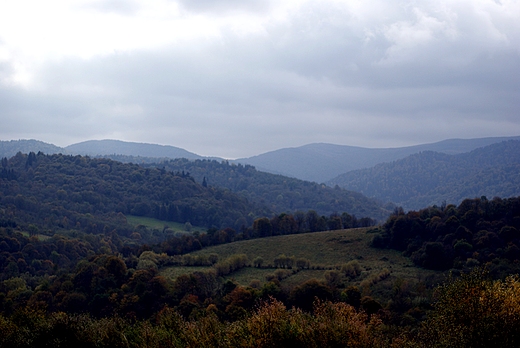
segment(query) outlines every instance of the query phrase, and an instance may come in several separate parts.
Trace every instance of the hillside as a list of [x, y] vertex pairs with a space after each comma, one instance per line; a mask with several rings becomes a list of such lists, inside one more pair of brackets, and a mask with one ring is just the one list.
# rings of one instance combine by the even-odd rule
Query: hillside
[[[64, 153], [77, 151], [87, 153], [91, 151], [101, 157], [127, 163], [136, 163], [148, 168], [158, 168], [178, 173], [186, 172], [201, 185], [205, 179], [211, 187], [229, 190], [242, 197], [246, 198], [250, 203], [259, 207], [266, 207], [272, 212], [291, 212], [314, 210], [320, 214], [328, 216], [334, 213], [346, 212], [359, 218], [369, 217], [380, 221], [386, 219], [393, 207], [384, 207], [377, 201], [366, 197], [359, 193], [338, 189], [334, 189], [313, 183], [258, 171], [254, 167], [231, 164], [227, 161], [217, 161], [213, 159], [192, 159], [199, 156], [190, 156], [192, 161], [185, 158], [177, 159], [169, 159], [165, 157], [177, 155], [181, 156], [188, 152], [181, 149], [157, 145], [130, 143], [108, 140], [87, 142], [70, 146], [65, 149], [56, 148], [57, 152]], [[16, 141], [11, 148], [18, 151], [25, 148], [30, 148], [31, 141]], [[44, 150], [49, 144], [38, 142]], [[115, 154], [117, 153], [136, 153], [136, 155]]]
[[467, 197], [512, 197], [520, 194], [520, 140], [511, 140], [505, 142], [497, 143], [466, 153], [455, 155], [451, 155], [434, 152], [423, 152], [389, 163], [380, 164], [372, 168], [353, 171], [343, 174], [328, 182], [327, 185], [338, 185], [344, 188], [362, 193], [369, 197], [377, 198], [382, 201], [390, 201], [406, 209], [418, 209], [422, 207], [435, 204], [439, 205], [444, 201], [449, 203], [458, 204]]
[[[343, 264], [359, 265], [359, 275], [351, 277], [342, 276], [338, 283], [358, 286], [366, 292], [371, 290], [373, 294], [388, 288], [398, 279], [413, 282], [420, 280], [433, 282], [441, 273], [414, 266], [410, 259], [395, 250], [387, 249], [382, 250], [369, 247], [374, 236], [373, 231], [365, 228], [353, 229], [280, 236], [243, 241], [215, 246], [203, 249], [192, 254], [193, 256], [217, 254], [221, 261], [236, 254], [245, 254], [251, 262], [258, 258], [262, 259], [262, 269], [249, 268], [232, 274], [231, 277], [244, 286], [249, 285], [251, 281], [258, 279], [263, 284], [268, 276], [274, 272], [276, 261], [282, 255], [298, 260], [304, 260], [309, 263], [303, 270], [287, 276], [281, 281], [282, 285], [294, 286], [312, 278], [317, 278], [325, 282], [325, 273], [329, 270], [340, 270]], [[390, 271], [387, 278], [380, 280], [382, 284], [371, 283], [367, 282], [386, 270]], [[167, 276], [173, 268], [166, 268], [160, 272]], [[379, 293], [381, 300], [387, 300], [388, 293]]]
[[15, 155], [19, 152], [26, 153], [33, 152], [37, 153], [41, 151], [46, 154], [66, 153], [64, 149], [55, 145], [36, 140], [13, 140], [9, 141], [0, 141], [0, 158], [4, 157], [9, 158]]
[[[377, 201], [356, 192], [344, 190], [284, 176], [258, 171], [252, 166], [212, 160], [199, 160], [191, 161], [183, 159], [165, 161], [155, 164], [141, 164], [146, 167], [157, 167], [176, 172], [187, 172], [198, 182], [217, 187], [226, 188], [252, 202], [267, 206], [271, 211], [291, 213], [298, 211], [315, 210], [318, 214], [328, 216], [334, 213], [347, 212], [358, 217], [369, 217], [381, 221], [387, 218], [393, 208], [392, 206], [384, 207]], [[121, 156], [112, 157], [121, 160]]]
[[103, 233], [103, 225], [100, 221], [94, 222], [92, 216], [98, 218], [103, 216], [109, 221], [119, 213], [160, 218], [166, 220], [183, 223], [189, 222], [194, 225], [239, 228], [243, 225], [249, 226], [257, 216], [271, 215], [269, 211], [264, 210], [227, 190], [211, 187], [205, 187], [193, 180], [188, 174], [169, 172], [163, 169], [144, 168], [134, 164], [125, 164], [107, 159], [62, 155], [47, 155], [30, 153], [26, 155], [20, 153], [9, 159], [3, 158], [0, 174], [0, 206], [3, 218], [9, 217], [21, 225], [34, 224], [41, 230], [52, 228], [78, 225], [83, 230], [89, 230], [93, 233]]
[[198, 159], [202, 159], [203, 157], [178, 147], [144, 143], [127, 142], [116, 140], [92, 140], [66, 146], [65, 148], [68, 154], [74, 154], [94, 156], [113, 155], [111, 154], [157, 158], [177, 158]]
[[385, 223], [381, 234], [374, 238], [372, 245], [381, 248], [390, 248], [401, 251], [407, 256], [418, 266], [430, 269], [443, 270], [453, 268], [463, 271], [479, 265], [485, 266], [494, 278], [502, 278], [511, 274], [518, 274], [520, 270], [519, 262], [520, 258], [520, 197], [504, 199], [498, 197], [491, 200], [483, 198], [465, 199], [459, 206], [451, 205], [438, 207], [432, 206], [406, 213], [398, 210]]
[[294, 148], [285, 148], [247, 158], [237, 159], [237, 163], [253, 165], [260, 170], [320, 183], [330, 180], [341, 174], [354, 170], [371, 167], [384, 162], [391, 162], [422, 151], [434, 151], [449, 154], [457, 154], [471, 151], [477, 148], [510, 139], [520, 139], [520, 137], [495, 137], [493, 138], [463, 139], [450, 139], [435, 143], [396, 148], [368, 148], [320, 143], [306, 145]]
[[[394, 161], [419, 152], [432, 151], [448, 154], [456, 154], [468, 152], [480, 147], [507, 140], [520, 139], [517, 135], [516, 137], [496, 137], [469, 139], [451, 139], [429, 144], [395, 148], [369, 148], [321, 143], [304, 145], [300, 147], [280, 149], [251, 157], [238, 159], [230, 162], [251, 165], [262, 171], [320, 183], [330, 180], [341, 174], [354, 170], [371, 167], [381, 163]], [[196, 159], [213, 159], [221, 161], [223, 159], [212, 157], [204, 157], [175, 146], [129, 142], [114, 140], [92, 140], [70, 145], [64, 148], [33, 140], [20, 140], [18, 141], [0, 141], [0, 157], [10, 157], [18, 152], [27, 153], [31, 151], [36, 153], [40, 151], [46, 154], [60, 153], [76, 155], [102, 156], [109, 155], [120, 155], [134, 157], [134, 163], [156, 162], [160, 160], [181, 158]]]

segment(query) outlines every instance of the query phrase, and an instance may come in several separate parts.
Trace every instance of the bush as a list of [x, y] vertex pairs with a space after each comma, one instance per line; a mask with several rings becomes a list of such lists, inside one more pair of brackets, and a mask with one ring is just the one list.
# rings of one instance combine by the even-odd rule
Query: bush
[[361, 273], [362, 272], [361, 267], [358, 261], [356, 260], [352, 260], [347, 263], [343, 265], [342, 264], [341, 270], [345, 275], [346, 276], [352, 278], [352, 279], [358, 277]]
[[432, 347], [520, 347], [520, 282], [518, 276], [510, 276], [503, 281], [499, 280], [493, 281], [487, 278], [486, 272], [477, 269], [438, 288], [435, 309], [425, 323], [420, 338], [420, 342], [423, 346]]

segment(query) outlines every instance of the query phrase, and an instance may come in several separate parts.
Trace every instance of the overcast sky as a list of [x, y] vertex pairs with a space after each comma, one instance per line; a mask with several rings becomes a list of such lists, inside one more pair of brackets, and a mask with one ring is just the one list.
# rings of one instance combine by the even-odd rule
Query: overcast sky
[[91, 139], [111, 139], [172, 145], [203, 155], [230, 158], [246, 157], [277, 149], [319, 142], [370, 147], [396, 147], [456, 138], [520, 135], [520, 0], [402, 0], [297, 1], [223, 0], [110, 0], [88, 1], [62, 0], [0, 0], [0, 140], [36, 139], [62, 146]]

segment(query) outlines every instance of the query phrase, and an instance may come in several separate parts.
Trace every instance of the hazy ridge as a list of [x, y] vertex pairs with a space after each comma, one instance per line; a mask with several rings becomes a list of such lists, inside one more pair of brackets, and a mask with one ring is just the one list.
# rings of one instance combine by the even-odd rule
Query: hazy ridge
[[458, 205], [463, 199], [485, 196], [491, 198], [496, 196], [503, 197], [511, 197], [520, 195], [520, 140], [511, 140], [476, 149], [468, 153], [453, 155], [429, 151], [421, 152], [393, 162], [379, 164], [371, 168], [356, 170], [341, 175], [327, 182], [330, 185], [338, 185], [344, 188], [362, 193], [368, 196], [385, 201], [390, 201], [407, 209], [418, 209], [430, 205], [439, 205], [444, 201]]

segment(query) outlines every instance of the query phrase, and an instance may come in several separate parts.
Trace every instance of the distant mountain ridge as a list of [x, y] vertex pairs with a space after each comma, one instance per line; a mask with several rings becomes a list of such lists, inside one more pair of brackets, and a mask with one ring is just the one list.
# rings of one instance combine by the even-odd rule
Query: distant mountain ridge
[[510, 140], [476, 149], [468, 153], [452, 155], [430, 151], [424, 151], [390, 163], [381, 163], [371, 168], [355, 170], [341, 175], [327, 182], [328, 185], [337, 185], [348, 190], [359, 192], [369, 197], [392, 202], [406, 209], [418, 209], [430, 205], [440, 205], [444, 200], [448, 203], [459, 204], [463, 199], [485, 196], [489, 198], [497, 196], [505, 198], [520, 195], [520, 140]]
[[480, 147], [508, 140], [520, 140], [520, 136], [513, 137], [494, 137], [470, 139], [450, 139], [434, 143], [398, 148], [369, 148], [321, 143], [310, 144], [299, 147], [280, 149], [251, 157], [238, 159], [234, 162], [252, 165], [260, 170], [320, 183], [326, 182], [341, 174], [354, 170], [371, 167], [383, 162], [391, 162], [422, 151], [432, 151], [449, 154], [456, 154], [468, 152]]
[[[346, 212], [359, 218], [368, 217], [381, 221], [385, 220], [395, 207], [391, 204], [383, 206], [380, 202], [358, 193], [315, 183], [256, 170], [254, 166], [230, 163], [226, 161], [177, 159], [163, 161], [156, 163], [141, 163], [145, 167], [156, 167], [175, 172], [186, 172], [198, 182], [208, 185], [227, 189], [245, 198], [250, 202], [260, 203], [275, 212], [294, 213], [298, 211], [306, 211], [313, 210], [322, 215], [328, 216], [340, 212]], [[116, 157], [112, 158], [121, 161], [126, 160]]]
[[82, 155], [94, 157], [99, 157], [115, 155], [162, 159], [167, 159], [184, 158], [192, 160], [199, 159], [221, 159], [216, 157], [209, 157], [201, 156], [178, 147], [167, 145], [162, 145], [146, 143], [128, 142], [117, 140], [106, 139], [104, 140], [91, 140], [69, 145], [65, 147], [59, 147], [55, 145], [36, 140], [20, 140], [0, 141], [0, 157], [11, 157], [15, 155], [19, 152], [26, 153], [33, 152], [38, 153], [40, 151], [45, 154], [57, 154]]
[[0, 157], [5, 158], [3, 157], [9, 158], [15, 155], [19, 152], [26, 153], [33, 152], [37, 153], [41, 151], [46, 154], [50, 154], [65, 153], [64, 149], [55, 145], [32, 139], [30, 140], [20, 140], [0, 141]]
[[184, 158], [193, 160], [198, 159], [203, 159], [204, 157], [188, 151], [181, 148], [168, 145], [160, 145], [147, 143], [127, 142], [116, 140], [107, 140], [92, 140], [78, 143], [67, 146], [65, 149], [67, 153], [94, 156], [116, 155], [137, 156], [159, 158]]
[[[285, 148], [246, 158], [229, 161], [233, 163], [249, 164], [261, 171], [287, 176], [303, 180], [325, 183], [342, 174], [358, 169], [369, 168], [378, 164], [398, 160], [413, 154], [425, 151], [433, 151], [448, 154], [457, 154], [469, 152], [475, 149], [508, 140], [520, 140], [520, 136], [512, 137], [495, 137], [468, 139], [450, 139], [434, 143], [406, 147], [392, 148], [367, 148], [352, 146], [321, 143], [310, 144], [293, 148]], [[20, 140], [18, 141], [0, 141], [0, 157], [11, 157], [19, 151], [24, 153], [41, 151], [47, 154], [61, 153], [74, 155], [105, 156], [119, 155], [136, 157], [136, 163], [144, 162], [151, 163], [150, 158], [167, 159], [186, 158], [191, 160], [202, 159], [209, 159], [224, 160], [216, 157], [204, 157], [178, 147], [144, 143], [128, 142], [116, 140], [92, 140], [70, 145], [64, 148], [34, 140]]]

